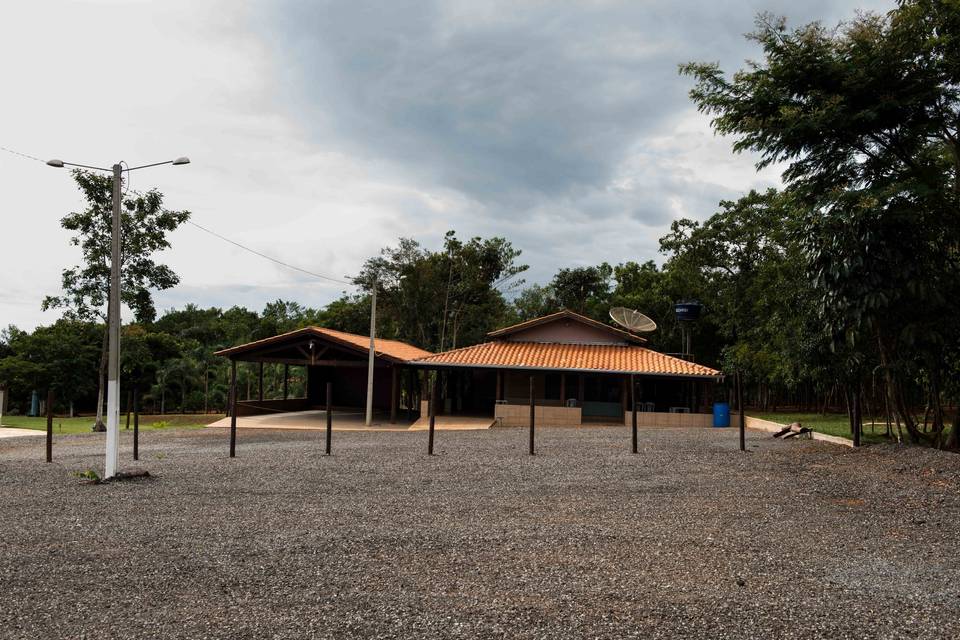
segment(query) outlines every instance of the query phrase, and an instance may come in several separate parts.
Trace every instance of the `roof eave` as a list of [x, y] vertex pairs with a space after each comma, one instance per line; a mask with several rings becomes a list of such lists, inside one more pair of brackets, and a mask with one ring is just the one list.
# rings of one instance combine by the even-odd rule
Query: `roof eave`
[[724, 375], [719, 372], [715, 374], [681, 374], [645, 371], [636, 371], [612, 369], [578, 368], [566, 368], [493, 364], [436, 363], [420, 359], [407, 362], [410, 366], [427, 369], [432, 368], [471, 368], [535, 371], [554, 371], [570, 373], [601, 373], [655, 377], [665, 377], [722, 381]]

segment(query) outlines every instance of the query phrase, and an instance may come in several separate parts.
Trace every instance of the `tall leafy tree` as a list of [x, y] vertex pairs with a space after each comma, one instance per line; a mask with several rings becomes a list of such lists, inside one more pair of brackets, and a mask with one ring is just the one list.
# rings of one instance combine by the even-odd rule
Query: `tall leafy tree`
[[[838, 347], [855, 348], [869, 341], [877, 348], [888, 399], [915, 442], [927, 438], [918, 428], [904, 391], [904, 383], [923, 375], [934, 412], [933, 443], [943, 442], [944, 346], [957, 344], [956, 323], [942, 320], [955, 317], [960, 275], [960, 50], [960, 13], [956, 0], [903, 0], [887, 15], [864, 14], [834, 30], [816, 23], [788, 31], [784, 20], [761, 15], [753, 39], [763, 48], [763, 59], [727, 78], [716, 64], [687, 64], [681, 70], [697, 79], [691, 95], [702, 111], [712, 114], [716, 131], [736, 137], [734, 149], [760, 153], [760, 166], [786, 162], [784, 177], [790, 193], [803, 208], [804, 218], [798, 238], [803, 247], [808, 272], [816, 287], [821, 318]], [[950, 444], [960, 445], [955, 429]]]
[[[98, 408], [95, 429], [103, 431], [102, 404], [107, 358], [108, 341], [106, 321], [110, 287], [113, 177], [75, 169], [72, 174], [86, 201], [86, 207], [81, 211], [71, 213], [62, 218], [61, 226], [74, 233], [70, 243], [81, 248], [82, 263], [64, 270], [61, 277], [62, 291], [61, 295], [45, 297], [42, 309], [64, 308], [68, 318], [84, 321], [100, 320], [105, 323], [101, 354]], [[155, 261], [154, 254], [170, 247], [168, 235], [189, 218], [189, 211], [171, 211], [163, 208], [163, 196], [157, 189], [143, 193], [131, 193], [123, 198], [121, 210], [121, 302], [130, 308], [138, 322], [151, 322], [156, 314], [151, 291], [169, 289], [177, 284], [179, 278], [168, 266]]]

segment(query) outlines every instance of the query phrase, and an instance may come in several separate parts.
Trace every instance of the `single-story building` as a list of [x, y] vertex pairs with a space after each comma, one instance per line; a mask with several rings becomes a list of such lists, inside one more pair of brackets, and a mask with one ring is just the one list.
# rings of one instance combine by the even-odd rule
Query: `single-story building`
[[[715, 384], [723, 378], [720, 371], [646, 348], [643, 337], [566, 310], [488, 333], [489, 342], [417, 358], [408, 365], [441, 373], [436, 413], [488, 416], [502, 426], [521, 426], [528, 423], [531, 389], [538, 424], [573, 426], [595, 423], [630, 424], [630, 385], [633, 381], [639, 426], [709, 426], [712, 418], [710, 410]], [[426, 404], [421, 409], [425, 416]]]
[[[240, 362], [260, 363], [260, 370], [257, 397], [237, 401], [237, 416], [243, 416], [322, 409], [326, 404], [326, 383], [332, 383], [332, 404], [339, 409], [365, 407], [368, 375], [369, 337], [312, 326], [215, 352], [235, 363]], [[375, 344], [373, 408], [381, 412], [389, 412], [391, 422], [395, 422], [402, 399], [410, 407], [416, 406], [413, 399], [417, 389], [417, 373], [408, 364], [415, 360], [432, 354], [402, 341], [376, 339]], [[284, 396], [279, 399], [264, 399], [263, 368], [264, 363], [284, 364]], [[297, 398], [288, 397], [286, 381], [290, 365], [304, 367], [306, 374], [305, 395]]]
[[[521, 426], [528, 424], [531, 393], [538, 425], [575, 426], [586, 424], [631, 424], [631, 382], [639, 426], [709, 426], [715, 384], [723, 378], [718, 370], [649, 349], [643, 337], [566, 310], [491, 332], [488, 342], [435, 354], [400, 341], [376, 338], [373, 407], [396, 423], [398, 410], [405, 406], [410, 419], [428, 417], [429, 373], [437, 374], [436, 415], [489, 419], [488, 425]], [[216, 352], [234, 362], [261, 363], [258, 397], [237, 402], [237, 416], [322, 409], [326, 402], [326, 384], [332, 382], [332, 403], [338, 410], [363, 408], [366, 401], [369, 337], [317, 327], [309, 327]], [[263, 363], [279, 363], [287, 366], [304, 366], [307, 380], [303, 397], [290, 398], [285, 387], [282, 400], [263, 398]]]

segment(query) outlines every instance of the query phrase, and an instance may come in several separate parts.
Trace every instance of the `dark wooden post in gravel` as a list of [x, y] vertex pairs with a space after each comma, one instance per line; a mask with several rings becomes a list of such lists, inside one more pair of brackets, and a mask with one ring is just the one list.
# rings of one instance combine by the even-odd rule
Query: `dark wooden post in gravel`
[[284, 364], [283, 372], [283, 400], [287, 400], [288, 398], [289, 364]]
[[636, 399], [635, 395], [636, 387], [635, 378], [632, 374], [630, 377], [630, 407], [631, 411], [632, 447], [632, 453], [634, 454], [638, 453], [638, 433], [637, 428]]
[[534, 376], [530, 376], [529, 380], [530, 394], [529, 434], [529, 455], [535, 455], [535, 387]]
[[264, 363], [260, 361], [258, 369], [258, 401], [262, 402], [264, 399]]
[[133, 422], [134, 426], [133, 431], [133, 458], [136, 462], [139, 458], [139, 406], [138, 408], [139, 394], [138, 387], [134, 385], [133, 394]]
[[54, 393], [52, 389], [47, 392], [46, 405], [46, 462], [48, 463], [52, 462], [53, 421], [53, 411]]
[[332, 436], [332, 382], [327, 381], [326, 386], [326, 431], [325, 454], [329, 456], [331, 454]]
[[853, 390], [852, 406], [853, 420], [853, 446], [857, 447], [861, 446], [862, 415], [861, 414], [861, 389], [858, 383]]
[[236, 440], [237, 404], [237, 384], [236, 380], [237, 364], [235, 360], [231, 360], [231, 378], [230, 413], [231, 417], [230, 430], [230, 450], [229, 454], [231, 458], [235, 457]]
[[435, 373], [431, 377], [430, 397], [428, 413], [429, 413], [428, 444], [428, 455], [433, 455], [434, 451], [434, 438], [435, 426], [436, 406], [437, 384], [437, 376]]
[[742, 379], [742, 373], [738, 370], [735, 377], [735, 381], [737, 400], [737, 404], [739, 412], [739, 447], [741, 451], [745, 451], [745, 414]]
[[390, 424], [395, 424], [397, 419], [398, 396], [399, 376], [398, 366], [394, 365], [391, 369], [391, 387], [390, 410]]

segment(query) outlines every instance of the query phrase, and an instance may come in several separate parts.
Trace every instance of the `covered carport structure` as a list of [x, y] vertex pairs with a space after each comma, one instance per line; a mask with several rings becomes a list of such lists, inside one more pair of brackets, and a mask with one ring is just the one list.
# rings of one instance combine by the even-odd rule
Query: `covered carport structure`
[[[370, 342], [370, 337], [319, 327], [312, 326], [215, 352], [231, 361], [231, 390], [236, 416], [253, 416], [324, 409], [327, 404], [326, 390], [329, 382], [332, 396], [331, 403], [336, 410], [362, 410], [366, 403]], [[407, 365], [413, 360], [431, 355], [428, 351], [400, 341], [383, 339], [374, 339], [374, 365], [373, 408], [382, 414], [388, 414], [391, 423], [396, 423], [401, 402], [412, 410], [419, 405], [420, 387], [417, 371]], [[241, 400], [237, 399], [236, 370], [238, 361], [259, 364], [256, 397]], [[264, 398], [264, 364], [283, 364], [283, 392], [281, 398]], [[288, 379], [291, 366], [303, 368], [306, 379], [299, 397], [290, 397]]]

